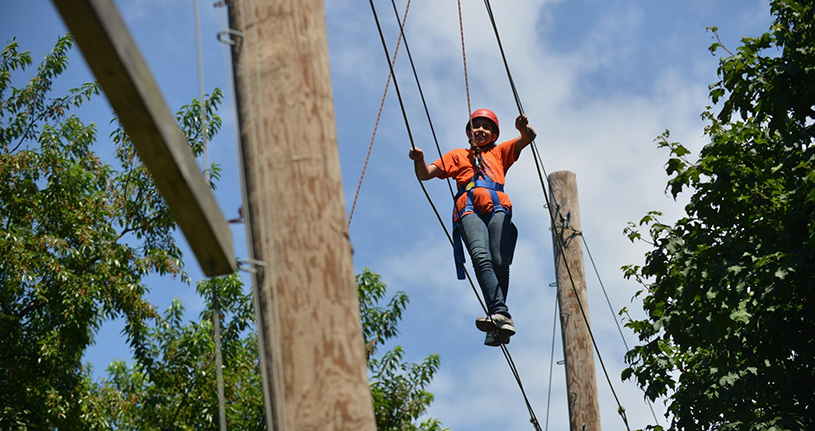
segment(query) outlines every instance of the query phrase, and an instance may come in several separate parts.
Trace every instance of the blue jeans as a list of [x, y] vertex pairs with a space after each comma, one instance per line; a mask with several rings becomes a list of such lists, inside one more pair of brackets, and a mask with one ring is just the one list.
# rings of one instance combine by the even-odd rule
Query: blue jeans
[[496, 212], [490, 219], [490, 215], [468, 214], [461, 218], [462, 238], [470, 254], [476, 276], [484, 296], [489, 314], [499, 313], [511, 317], [505, 301], [508, 293], [509, 277], [509, 268], [512, 260], [517, 239], [517, 229], [511, 222], [511, 217], [503, 212]]

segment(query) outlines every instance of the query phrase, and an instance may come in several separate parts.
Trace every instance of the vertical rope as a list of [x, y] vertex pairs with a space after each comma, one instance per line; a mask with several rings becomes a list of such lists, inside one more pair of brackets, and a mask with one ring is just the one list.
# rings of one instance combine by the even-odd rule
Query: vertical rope
[[[530, 416], [530, 421], [537, 431], [541, 431], [540, 425], [527, 396], [517, 369], [506, 345], [501, 344], [500, 348], [515, 378], [523, 397]], [[473, 128], [472, 109], [469, 88], [468, 71], [466, 57], [463, 22], [463, 14], [461, 4], [461, 0], [457, 0], [458, 7], [462, 53], [465, 83], [465, 89], [467, 101], [468, 112], [467, 116], [471, 131]], [[473, 154], [476, 172], [480, 169], [483, 164], [481, 153], [481, 148], [470, 140], [471, 147]], [[466, 242], [466, 231], [462, 227], [462, 236]], [[490, 313], [485, 309], [488, 317]]]
[[461, 0], [457, 0], [459, 19], [460, 29], [460, 33], [462, 52], [464, 72], [465, 88], [467, 103], [468, 112], [467, 114], [468, 120], [470, 124], [470, 128], [472, 129], [472, 120], [470, 117], [472, 113], [471, 101], [469, 89], [468, 76], [468, 71], [466, 57], [465, 43], [464, 36], [463, 19], [463, 15], [461, 3]]
[[[202, 158], [206, 183], [209, 187], [211, 174], [209, 163], [208, 151], [207, 104], [205, 100], [202, 44], [201, 37], [200, 0], [193, 0], [195, 21], [196, 54], [197, 58], [199, 101], [199, 119], [201, 127], [202, 151]], [[226, 431], [225, 394], [225, 388], [223, 374], [222, 344], [220, 322], [220, 311], [218, 305], [218, 295], [216, 287], [217, 283], [212, 283], [212, 319], [215, 354], [219, 423], [220, 431]]]

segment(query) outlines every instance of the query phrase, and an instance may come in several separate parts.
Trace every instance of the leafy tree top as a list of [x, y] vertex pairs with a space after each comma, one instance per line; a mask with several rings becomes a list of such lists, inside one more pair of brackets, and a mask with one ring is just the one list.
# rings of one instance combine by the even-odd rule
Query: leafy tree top
[[[185, 280], [180, 251], [174, 239], [175, 224], [145, 168], [138, 159], [126, 133], [118, 126], [109, 137], [116, 149], [114, 160], [104, 160], [94, 151], [98, 138], [96, 124], [86, 124], [71, 112], [100, 94], [97, 83], [87, 83], [62, 95], [53, 95], [54, 81], [65, 71], [73, 42], [70, 36], [63, 36], [21, 88], [13, 85], [12, 73], [26, 73], [32, 65], [31, 54], [20, 50], [15, 39], [4, 48], [0, 62], [0, 312], [0, 369], [16, 371], [0, 374], [0, 382], [5, 389], [0, 394], [0, 428], [8, 429], [8, 424], [21, 423], [38, 430], [52, 427], [69, 428], [86, 413], [79, 399], [85, 371], [81, 364], [82, 355], [102, 323], [113, 316], [123, 316], [126, 322], [125, 332], [132, 349], [138, 356], [146, 348], [142, 334], [147, 320], [158, 317], [154, 307], [143, 297], [148, 288], [142, 281], [147, 274], [174, 275]], [[196, 116], [197, 102], [179, 110], [178, 118], [194, 150], [200, 138], [190, 117]], [[207, 109], [213, 110], [222, 97], [218, 90], [207, 101]], [[220, 122], [213, 114], [211, 134], [218, 130]]]
[[[673, 418], [670, 429], [802, 430], [815, 428], [815, 318], [812, 289], [815, 282], [815, 149], [815, 6], [811, 1], [775, 0], [770, 2], [774, 21], [769, 31], [756, 38], [743, 37], [741, 46], [721, 59], [718, 70], [720, 81], [710, 86], [710, 98], [720, 107], [718, 114], [709, 106], [701, 116], [709, 122], [704, 131], [711, 140], [692, 162], [689, 151], [665, 133], [658, 138], [659, 145], [672, 152], [665, 169], [670, 177], [667, 187], [675, 198], [684, 189], [692, 194], [684, 217], [673, 224], [662, 223], [658, 212], [649, 213], [638, 224], [648, 229], [646, 239], [634, 223], [625, 229], [630, 239], [648, 241], [653, 247], [646, 255], [645, 266], [624, 266], [626, 275], [643, 283], [642, 297], [648, 318], [627, 323], [639, 336], [641, 344], [630, 351], [624, 378], [635, 378], [651, 399], [665, 395]], [[709, 48], [715, 53], [727, 49], [719, 42]]]

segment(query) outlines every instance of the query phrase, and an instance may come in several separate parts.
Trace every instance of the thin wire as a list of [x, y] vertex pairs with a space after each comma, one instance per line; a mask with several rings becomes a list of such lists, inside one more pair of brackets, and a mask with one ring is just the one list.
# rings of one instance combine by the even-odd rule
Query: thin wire
[[[616, 316], [616, 314], [610, 300], [605, 287], [591, 253], [588, 245], [586, 241], [585, 236], [581, 231], [576, 233], [581, 236], [582, 240], [591, 264], [597, 277], [602, 290], [608, 305], [610, 311], [613, 316]], [[613, 321], [614, 320], [622, 341], [625, 347], [627, 352], [630, 350], [625, 339], [624, 335], [618, 320], [614, 317]]]
[[[350, 230], [351, 221], [352, 221], [362, 184], [367, 168], [381, 117], [389, 87], [392, 75], [389, 71], [376, 119], [368, 149], [356, 190], [354, 198], [348, 219], [347, 226]], [[402, 41], [403, 34], [401, 31], [397, 40], [392, 59], [390, 60], [391, 64], [395, 64], [399, 50], [401, 40]], [[408, 14], [410, 6], [410, 0], [408, 0], [400, 27], [404, 27]], [[398, 11], [397, 13], [397, 21], [398, 19]]]
[[548, 431], [549, 420], [551, 399], [552, 382], [553, 372], [554, 357], [557, 320], [558, 301], [557, 298], [554, 302], [555, 305], [553, 322], [552, 339], [550, 358], [549, 381], [548, 385], [547, 402], [547, 409], [545, 427], [546, 431]]
[[[207, 142], [208, 138], [206, 103], [204, 99], [204, 78], [200, 12], [199, 0], [193, 0], [195, 21], [195, 30], [198, 76], [199, 98], [199, 117], [201, 129], [204, 175], [207, 185], [210, 185], [210, 171]], [[223, 373], [223, 364], [220, 321], [220, 312], [218, 308], [217, 291], [213, 282], [212, 293], [212, 319], [215, 354], [219, 420], [219, 427], [221, 431], [226, 431], [225, 392]]]
[[501, 344], [500, 347], [510, 367], [514, 377], [521, 391], [526, 406], [530, 415], [530, 421], [537, 431], [542, 431], [539, 423], [523, 386], [521, 379], [511, 355], [505, 344]]
[[[390, 57], [387, 46], [378, 17], [373, 0], [369, 0], [371, 8], [379, 33], [386, 59], [392, 74], [394, 85], [400, 105], [411, 145], [412, 148], [416, 149], [403, 102], [399, 88], [397, 79], [390, 61]], [[503, 343], [500, 347], [515, 378], [518, 384], [531, 417], [530, 421], [535, 427], [537, 431], [541, 431], [540, 426], [535, 415], [522, 384], [519, 374], [513, 360], [507, 347]], [[417, 173], [417, 179], [431, 206], [447, 236], [452, 246], [453, 241], [438, 211], [429, 194], [419, 178]], [[484, 312], [488, 314], [486, 307], [478, 293], [472, 280], [468, 272], [464, 271], [469, 281]]]
[[[265, 99], [260, 90], [266, 88], [261, 67], [261, 60], [260, 47], [263, 43], [260, 30], [260, 16], [256, 0], [250, 0], [251, 5], [255, 40], [252, 44], [255, 52], [255, 74], [257, 85], [254, 92], [259, 108], [257, 120], [255, 126], [258, 131], [260, 138], [257, 142], [262, 150], [270, 150], [266, 136], [265, 124], [263, 120], [265, 117]], [[269, 326], [275, 339], [280, 339], [281, 317], [279, 306], [279, 301], [268, 301], [272, 308], [272, 317], [273, 321]], [[275, 399], [285, 399], [285, 386], [282, 378], [272, 379], [271, 396]], [[264, 225], [273, 226], [274, 202], [270, 199], [265, 199], [263, 210]], [[282, 349], [273, 349], [274, 345], [269, 347], [275, 357], [271, 364], [276, 375], [282, 376]], [[267, 424], [287, 422], [287, 409], [276, 409], [279, 416], [267, 419]], [[262, 169], [263, 176], [262, 181], [269, 183], [270, 169]], [[256, 145], [254, 154], [261, 154]], [[260, 156], [254, 159], [259, 163]], [[265, 152], [263, 155], [268, 157]]]
[[[235, 126], [233, 136], [240, 175], [239, 180], [241, 195], [241, 204], [240, 215], [243, 220], [248, 256], [250, 261], [256, 261], [256, 257], [252, 232], [252, 214], [247, 206], [248, 198], [246, 173], [244, 155], [240, 143], [240, 132], [241, 124], [238, 120], [237, 109], [237, 103], [234, 84], [234, 77], [232, 71], [231, 50], [238, 45], [231, 46], [223, 42], [221, 50], [224, 70], [225, 81], [233, 85], [226, 85], [225, 90], [228, 96], [229, 104], [229, 112]], [[265, 349], [265, 342], [264, 337], [257, 334], [264, 334], [263, 321], [260, 315], [259, 288], [260, 283], [258, 272], [266, 265], [251, 273], [252, 284], [251, 286], [256, 327], [255, 336], [258, 346], [258, 360], [262, 376], [261, 382], [264, 395], [262, 398], [266, 418], [273, 418], [269, 397], [264, 394], [269, 394]], [[228, 9], [224, 6], [223, 13], [218, 13], [220, 30], [225, 31], [230, 30]], [[245, 29], [243, 14], [243, 5], [239, 9], [240, 16], [238, 24], [241, 29]]]
[[[602, 369], [612, 393], [618, 406], [618, 410], [626, 426], [626, 429], [631, 431], [625, 414], [625, 410], [620, 402], [609, 375], [592, 330], [591, 329], [586, 311], [579, 297], [572, 273], [568, 263], [564, 261], [565, 265], [575, 296], [577, 302], [599, 360]], [[489, 0], [484, 0], [485, 5], [491, 22], [505, 67], [510, 84], [519, 112], [523, 115], [523, 109], [519, 95], [510, 71], [509, 67]], [[536, 148], [533, 153], [541, 182], [541, 184], [549, 211], [550, 219], [553, 229], [553, 235], [562, 254], [564, 254], [565, 248], [563, 241], [560, 235], [555, 234], [555, 220], [548, 194], [541, 175], [541, 170], [542, 162], [537, 155]], [[533, 149], [535, 144], [532, 141]]]
[[[256, 274], [255, 295], [256, 317], [258, 326], [261, 330], [258, 345], [260, 354], [264, 385], [267, 396], [263, 396], [267, 429], [274, 429], [274, 424], [278, 421], [285, 421], [285, 408], [277, 412], [272, 405], [274, 397], [282, 397], [283, 388], [277, 380], [272, 379], [269, 373], [275, 371], [269, 369], [274, 366], [280, 361], [268, 361], [266, 357], [268, 350], [264, 336], [268, 331], [275, 332], [279, 326], [279, 312], [276, 301], [269, 302], [273, 308], [272, 317], [273, 321], [268, 324], [260, 314], [260, 307], [261, 285], [268, 275], [262, 272], [263, 279]], [[260, 90], [264, 88], [260, 65], [260, 32], [258, 24], [257, 7], [255, 0], [249, 0], [252, 13], [253, 40], [254, 56], [252, 60], [254, 72], [254, 83], [251, 76], [251, 70], [246, 71], [250, 75], [247, 79], [247, 84], [250, 88], [254, 87], [251, 93], [254, 103], [258, 104], [257, 113], [252, 131], [258, 139], [251, 139], [253, 156], [251, 161], [254, 166], [252, 172], [261, 173], [261, 178], [251, 178], [255, 183], [262, 182], [268, 182], [268, 170], [260, 169], [260, 148], [266, 148], [265, 131], [262, 122], [256, 119], [265, 117], [264, 97], [260, 97]], [[267, 221], [253, 224], [252, 228], [258, 230], [261, 237], [265, 236], [264, 227], [271, 224], [265, 219], [271, 212], [268, 207], [272, 203], [267, 201], [264, 205], [257, 205], [258, 219]], [[250, 35], [247, 29], [245, 8], [242, 2], [240, 9], [241, 30], [244, 34], [244, 38], [248, 41]], [[271, 351], [271, 355], [280, 355], [276, 349]], [[256, 251], [253, 246], [252, 251], [254, 260]], [[275, 417], [275, 413], [280, 413], [281, 417]], [[250, 215], [246, 214], [248, 223]], [[247, 52], [246, 56], [252, 56]]]
[[[592, 255], [584, 234], [581, 232], [577, 232], [581, 237], [588, 256], [603, 292], [607, 302], [608, 306], [616, 325], [622, 341], [625, 347], [627, 353], [630, 349], [628, 346], [619, 322], [617, 318], [603, 282]], [[654, 411], [651, 401], [647, 397], [643, 397], [648, 406], [657, 425], [661, 425]]]

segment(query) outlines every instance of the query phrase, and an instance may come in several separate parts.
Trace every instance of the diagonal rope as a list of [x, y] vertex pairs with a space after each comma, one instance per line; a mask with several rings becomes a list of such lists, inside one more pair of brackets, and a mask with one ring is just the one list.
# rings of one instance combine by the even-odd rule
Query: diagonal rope
[[[386, 82], [372, 134], [368, 149], [356, 190], [354, 198], [347, 222], [347, 228], [350, 228], [364, 177], [366, 172], [382, 113], [387, 94], [390, 84], [392, 73], [389, 72]], [[394, 66], [402, 39], [401, 32], [396, 43], [392, 59], [390, 60], [390, 64]], [[400, 26], [404, 27], [407, 19], [411, 1], [408, 0], [406, 6], [403, 18]], [[397, 14], [398, 21], [398, 11]]]
[[[624, 407], [622, 405], [612, 383], [594, 335], [589, 323], [587, 314], [578, 294], [575, 282], [569, 265], [564, 261], [565, 265], [575, 296], [588, 331], [595, 351], [598, 357], [602, 369], [618, 407], [618, 412], [625, 424], [627, 430], [630, 430]], [[485, 4], [496, 38], [505, 67], [514, 98], [520, 114], [524, 113], [522, 104], [509, 67], [489, 0], [484, 0]], [[554, 215], [548, 194], [542, 177], [543, 164], [539, 157], [535, 142], [531, 142], [536, 166], [541, 183], [542, 189], [547, 205], [554, 236], [562, 255], [565, 249], [561, 235], [554, 234], [556, 225]]]
[[[416, 148], [414, 142], [401, 95], [395, 73], [392, 66], [389, 61], [390, 70], [393, 80], [394, 86], [404, 119], [408, 135], [412, 148]], [[442, 218], [437, 208], [433, 202], [425, 186], [417, 176], [417, 180], [443, 229], [452, 247], [453, 243], [453, 239]], [[369, 0], [385, 54], [388, 60], [390, 57], [375, 7], [373, 0]], [[471, 285], [483, 310], [486, 312], [486, 307], [475, 289], [474, 282], [469, 274], [465, 269], [465, 274]]]
[[[527, 396], [518, 372], [507, 346], [502, 344], [500, 347], [505, 358], [518, 384], [531, 417], [530, 421], [537, 431], [542, 431]], [[393, 66], [389, 60], [388, 63], [393, 77], [394, 87], [399, 101], [412, 149], [416, 148], [412, 134], [396, 76], [393, 70]], [[450, 242], [451, 246], [453, 245], [453, 240], [438, 211], [424, 185], [417, 175], [417, 179], [425, 195]], [[374, 4], [373, 0], [369, 0], [374, 18], [379, 32], [386, 60], [390, 59], [386, 43]], [[489, 315], [485, 305], [477, 291], [469, 273], [465, 271], [466, 276], [484, 312]], [[404, 29], [400, 26], [400, 31], [404, 40]]]

